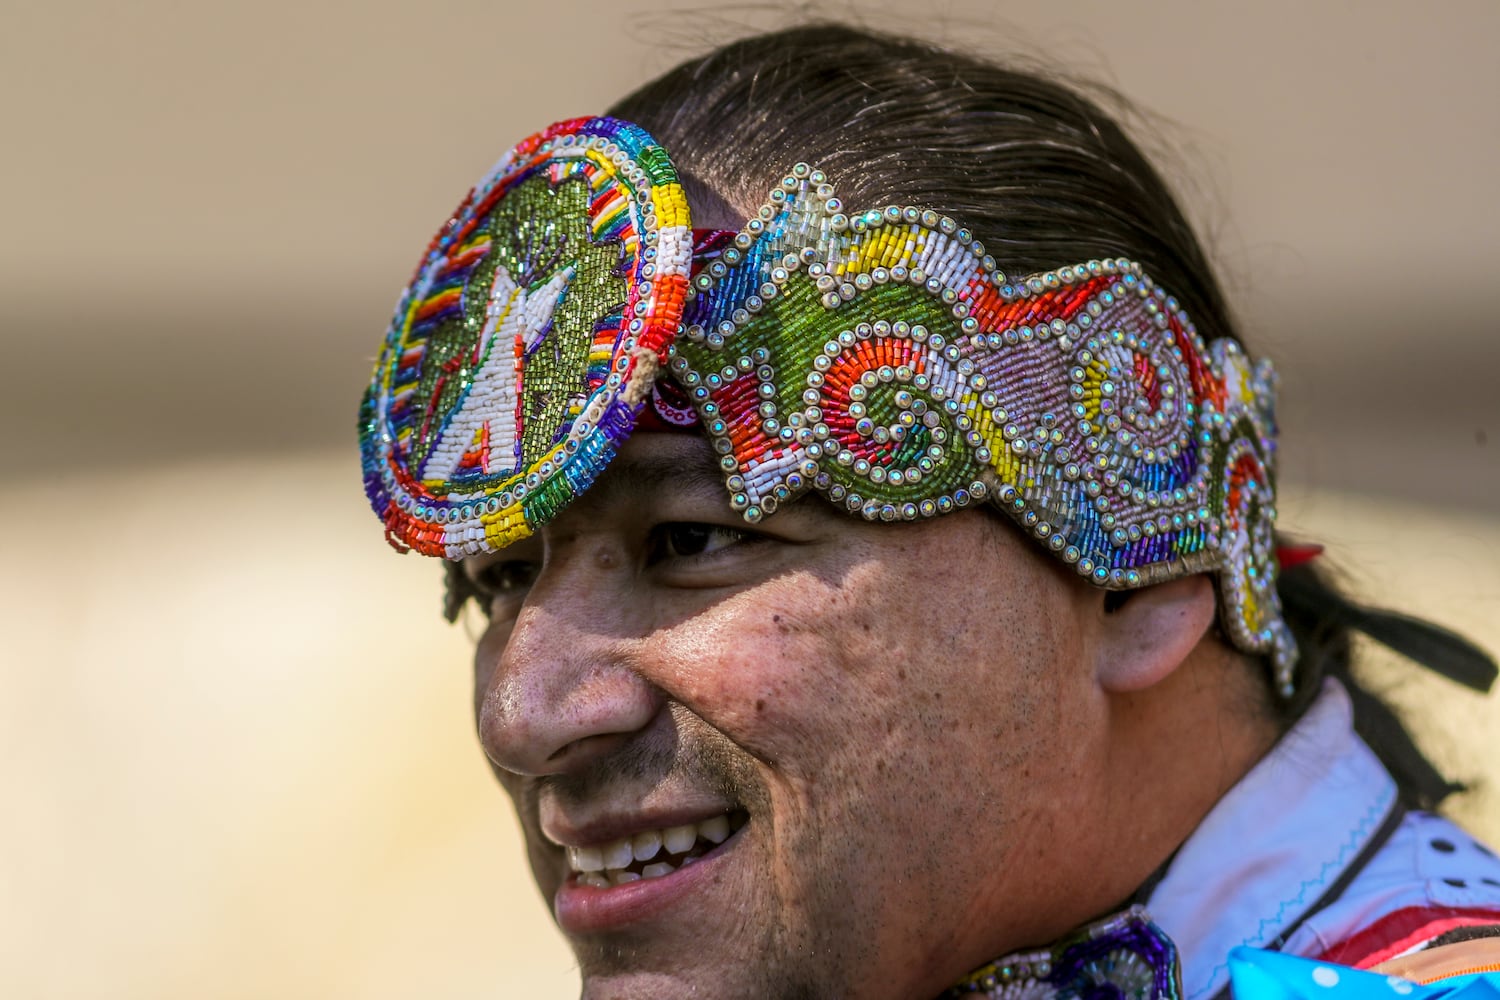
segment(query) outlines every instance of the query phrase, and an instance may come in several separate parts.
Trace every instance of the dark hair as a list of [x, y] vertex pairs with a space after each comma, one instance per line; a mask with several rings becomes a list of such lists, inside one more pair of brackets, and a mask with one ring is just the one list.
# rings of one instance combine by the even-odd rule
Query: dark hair
[[[721, 199], [744, 217], [752, 214], [792, 163], [806, 161], [826, 171], [844, 203], [856, 211], [894, 203], [938, 210], [972, 228], [1007, 273], [1022, 275], [1086, 259], [1128, 257], [1177, 297], [1206, 340], [1235, 334], [1233, 319], [1206, 255], [1165, 181], [1113, 116], [1079, 90], [1041, 74], [1011, 68], [918, 41], [836, 24], [811, 24], [741, 39], [679, 66], [616, 103], [607, 113], [640, 124], [669, 150], [691, 196]], [[1308, 708], [1327, 676], [1337, 676], [1352, 693], [1357, 727], [1392, 771], [1409, 805], [1429, 808], [1455, 788], [1424, 758], [1395, 714], [1351, 676], [1351, 628], [1361, 628], [1406, 653], [1426, 651], [1461, 665], [1448, 671], [1493, 677], [1494, 663], [1462, 640], [1415, 620], [1363, 609], [1343, 597], [1315, 567], [1306, 564], [1283, 573], [1279, 589], [1302, 655], [1295, 696], [1273, 708], [1286, 728]], [[1091, 87], [1113, 106], [1128, 107], [1123, 97]]]

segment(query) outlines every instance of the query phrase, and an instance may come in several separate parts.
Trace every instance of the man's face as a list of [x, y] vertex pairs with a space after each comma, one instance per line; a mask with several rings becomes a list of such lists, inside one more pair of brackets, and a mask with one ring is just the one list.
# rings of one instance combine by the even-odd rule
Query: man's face
[[1042, 941], [1091, 915], [1093, 903], [1069, 899], [1066, 858], [1083, 833], [1092, 788], [1082, 761], [1097, 748], [1098, 693], [1088, 666], [1090, 592], [1061, 565], [988, 512], [967, 511], [912, 525], [870, 524], [808, 497], [752, 527], [731, 510], [706, 442], [687, 435], [643, 434], [633, 437], [590, 490], [532, 540], [465, 563], [464, 572], [487, 592], [491, 619], [476, 653], [476, 709], [482, 741], [522, 820], [535, 878], [579, 957], [586, 998], [929, 996], [1008, 946]]

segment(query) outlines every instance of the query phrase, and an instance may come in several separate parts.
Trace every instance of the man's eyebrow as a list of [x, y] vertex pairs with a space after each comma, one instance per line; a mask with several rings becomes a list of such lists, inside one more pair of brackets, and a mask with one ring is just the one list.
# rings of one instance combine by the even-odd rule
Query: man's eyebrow
[[599, 499], [614, 503], [638, 504], [663, 495], [682, 496], [701, 501], [719, 501], [728, 507], [728, 491], [725, 485], [725, 478], [711, 452], [706, 449], [692, 448], [668, 454], [652, 454], [616, 461], [609, 466], [605, 479], [594, 488]]

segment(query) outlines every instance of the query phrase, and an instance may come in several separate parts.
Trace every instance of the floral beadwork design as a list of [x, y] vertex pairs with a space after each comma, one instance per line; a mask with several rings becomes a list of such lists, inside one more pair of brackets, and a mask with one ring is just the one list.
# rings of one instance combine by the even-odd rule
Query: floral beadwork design
[[630, 432], [677, 327], [686, 293], [692, 246], [685, 199], [667, 155], [639, 127], [595, 117], [560, 123], [520, 143], [476, 186], [434, 240], [398, 306], [360, 415], [366, 490], [394, 545], [449, 558], [496, 550], [528, 534], [587, 488]]
[[1091, 261], [1010, 282], [974, 235], [936, 212], [898, 206], [848, 215], [822, 172], [799, 163], [724, 253], [697, 273], [668, 369], [690, 396], [722, 464], [733, 507], [752, 523], [811, 489], [868, 520], [916, 520], [986, 500], [1006, 511], [1041, 544], [1098, 586], [1124, 589], [1202, 571], [1217, 571], [1223, 616], [1239, 648], [1272, 656], [1280, 686], [1288, 688], [1296, 651], [1274, 588], [1274, 374], [1267, 362], [1254, 366], [1229, 339], [1207, 348], [1178, 304], [1128, 260]]

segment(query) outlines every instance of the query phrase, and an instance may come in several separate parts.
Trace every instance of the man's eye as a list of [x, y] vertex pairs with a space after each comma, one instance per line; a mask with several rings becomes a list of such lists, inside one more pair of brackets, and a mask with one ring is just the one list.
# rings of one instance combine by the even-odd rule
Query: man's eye
[[710, 554], [747, 540], [748, 533], [734, 528], [711, 524], [682, 522], [659, 525], [652, 533], [650, 548], [650, 561], [655, 562], [666, 559], [685, 558]]
[[486, 600], [523, 593], [535, 583], [540, 569], [539, 563], [523, 560], [509, 560], [491, 563], [472, 573], [470, 579], [482, 598]]

